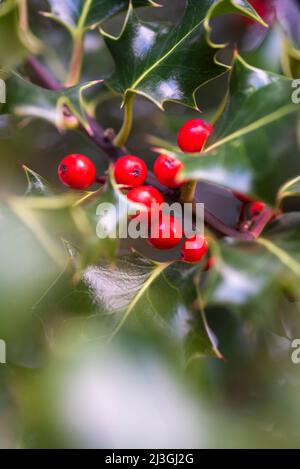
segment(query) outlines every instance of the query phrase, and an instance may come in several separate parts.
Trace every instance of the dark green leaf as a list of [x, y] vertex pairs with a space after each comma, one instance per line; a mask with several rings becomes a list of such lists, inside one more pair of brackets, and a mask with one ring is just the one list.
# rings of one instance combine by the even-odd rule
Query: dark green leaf
[[298, 176], [298, 177], [292, 180], [287, 182], [284, 186], [281, 187], [278, 193], [277, 202], [278, 206], [280, 207], [283, 205], [287, 198], [293, 197], [294, 198], [299, 198], [300, 196], [300, 176]]
[[41, 45], [37, 39], [28, 31], [22, 31], [19, 24], [18, 2], [15, 0], [6, 0], [5, 2], [1, 2], [0, 9], [0, 64], [1, 68], [13, 68], [24, 60], [27, 55], [31, 53], [36, 53], [40, 50]]
[[0, 324], [1, 336], [16, 336], [24, 326], [28, 327], [36, 319], [32, 310], [33, 305], [61, 271], [61, 266], [57, 266], [55, 254], [59, 253], [60, 259], [64, 264], [64, 251], [58, 251], [57, 245], [52, 243], [44, 232], [43, 242], [40, 242], [43, 233], [39, 233], [39, 240], [33, 231], [33, 226], [29, 227], [27, 223], [31, 223], [32, 219], [27, 217], [27, 213], [23, 211], [24, 221], [19, 215], [19, 211], [15, 200], [10, 200], [9, 205], [1, 204], [0, 209], [0, 244], [1, 264], [0, 268], [1, 310]]
[[[18, 117], [27, 117], [43, 119], [62, 129], [76, 127], [79, 122], [87, 128], [89, 127], [87, 121], [84, 106], [83, 96], [85, 91], [100, 82], [91, 82], [84, 85], [80, 85], [59, 91], [46, 90], [25, 80], [18, 75], [15, 74], [6, 81], [7, 87], [7, 103], [2, 112], [9, 112]], [[74, 117], [70, 118], [65, 114], [65, 107], [71, 110]]]
[[247, 17], [264, 26], [268, 29], [268, 24], [259, 16], [257, 12], [252, 6], [250, 2], [243, 0], [234, 0], [230, 1], [226, 0], [218, 0], [213, 3], [208, 12], [205, 21], [205, 26], [207, 31], [209, 35], [209, 41], [213, 44], [211, 45], [217, 46], [211, 41], [210, 34], [212, 29], [211, 24], [211, 20], [216, 17], [225, 14], [239, 14]]
[[115, 71], [113, 75], [107, 82], [108, 86], [125, 97], [128, 92], [138, 93], [149, 98], [159, 106], [162, 107], [165, 101], [177, 101], [195, 107], [194, 91], [201, 85], [225, 71], [226, 70], [215, 62], [215, 50], [207, 45], [203, 28], [199, 31], [202, 22], [212, 1], [208, 0], [202, 2], [188, 2], [187, 10], [183, 19], [176, 27], [164, 24], [143, 23], [130, 8], [124, 27], [118, 39], [101, 31], [105, 41], [115, 61]]
[[[84, 199], [82, 204], [76, 205], [73, 210], [74, 219], [78, 220], [77, 225], [82, 234], [83, 242], [81, 252], [81, 269], [85, 267], [99, 261], [100, 258], [114, 259], [117, 253], [119, 245], [119, 234], [127, 224], [127, 200], [116, 186], [110, 176], [108, 182], [104, 188]], [[100, 237], [102, 232], [105, 237]]]
[[[101, 23], [119, 13], [128, 9], [130, 0], [67, 0], [63, 1], [57, 0], [48, 0], [51, 9], [50, 13], [44, 11], [44, 15], [53, 19], [61, 23], [71, 31], [86, 30], [84, 29], [94, 28]], [[155, 6], [154, 2], [150, 0], [133, 0], [132, 4], [134, 7]]]
[[229, 307], [256, 327], [262, 325], [269, 327], [277, 326], [281, 319], [281, 311], [291, 308], [291, 299], [299, 302], [300, 262], [300, 214], [289, 214], [280, 218], [265, 232], [263, 237], [252, 243], [235, 242], [219, 244], [220, 255], [216, 268], [218, 276], [215, 281], [215, 285], [207, 291], [208, 296], [206, 300], [210, 306], [215, 305], [225, 305]]
[[25, 166], [23, 166], [27, 179], [28, 183], [28, 187], [25, 195], [28, 196], [36, 196], [41, 197], [39, 196], [45, 197], [51, 195], [52, 191], [49, 186], [47, 182], [40, 176], [35, 172]]
[[282, 54], [282, 64], [284, 72], [289, 76], [298, 79], [300, 72], [300, 35], [298, 26], [300, 18], [300, 9], [295, 0], [287, 0], [284, 2], [275, 2], [276, 13], [278, 21], [280, 24], [283, 37], [282, 39], [284, 51]]
[[118, 259], [116, 266], [101, 265], [88, 268], [85, 274], [85, 281], [89, 287], [94, 299], [103, 314], [112, 318], [111, 324], [115, 324], [112, 336], [119, 332], [127, 320], [142, 321], [157, 321], [158, 325], [170, 331], [174, 336], [185, 344], [188, 360], [193, 356], [210, 353], [216, 356], [217, 352], [215, 344], [210, 341], [207, 328], [199, 311], [199, 306], [194, 310], [199, 298], [194, 278], [199, 270], [199, 266], [190, 266], [182, 263], [168, 264], [158, 264], [136, 254]]
[[195, 93], [197, 89], [212, 79], [227, 71], [216, 59], [216, 49], [208, 44], [203, 20], [208, 20], [220, 13], [231, 12], [249, 13], [255, 16], [255, 11], [243, 0], [239, 7], [227, 0], [223, 0], [213, 7], [213, 0], [187, 0], [186, 9], [183, 17], [176, 26], [168, 24], [148, 23], [142, 22], [130, 7], [123, 29], [119, 37], [114, 37], [102, 31], [103, 37], [115, 61], [115, 72], [107, 82], [108, 86], [125, 97], [129, 93], [135, 93], [146, 97], [162, 108], [166, 101], [175, 101], [196, 108]]

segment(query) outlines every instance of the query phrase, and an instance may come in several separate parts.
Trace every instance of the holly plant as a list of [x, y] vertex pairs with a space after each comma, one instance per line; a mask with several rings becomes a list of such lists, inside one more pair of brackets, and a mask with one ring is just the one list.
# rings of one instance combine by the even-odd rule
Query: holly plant
[[[290, 342], [299, 336], [300, 234], [299, 81], [297, 76], [300, 61], [299, 6], [295, 0], [182, 0], [157, 3], [150, 0], [82, 0], [74, 1], [4, 0], [0, 5], [0, 70], [5, 96], [1, 100], [0, 132], [3, 166], [0, 208], [1, 263], [0, 292], [1, 297], [0, 336], [7, 345], [7, 360], [0, 392], [12, 415], [22, 410], [24, 422], [9, 437], [15, 446], [19, 437], [25, 447], [57, 444], [55, 432], [45, 416], [45, 385], [51, 363], [94, 341], [102, 346], [125, 341], [127, 345], [143, 343], [174, 364], [198, 394], [214, 402], [228, 399], [232, 388], [250, 407], [252, 389], [244, 375], [247, 367], [254, 376], [254, 389], [261, 397], [261, 406], [271, 398], [261, 380], [267, 367], [270, 384], [280, 379], [282, 367], [270, 374], [269, 351], [275, 339]], [[190, 209], [193, 231], [188, 233], [178, 214], [164, 210], [174, 206]], [[129, 225], [145, 236], [121, 236]], [[43, 386], [37, 385], [37, 373], [44, 374]], [[277, 435], [275, 422], [269, 436]]]

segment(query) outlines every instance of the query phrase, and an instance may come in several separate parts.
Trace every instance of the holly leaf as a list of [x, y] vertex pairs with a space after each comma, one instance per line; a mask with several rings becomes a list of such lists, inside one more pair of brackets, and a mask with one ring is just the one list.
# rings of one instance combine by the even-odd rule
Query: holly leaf
[[268, 28], [269, 26], [258, 14], [257, 12], [248, 1], [240, 0], [229, 0], [231, 1], [223, 0], [218, 0], [213, 3], [209, 10], [205, 19], [205, 28], [208, 34], [208, 39], [210, 43], [213, 47], [224, 47], [224, 44], [216, 44], [212, 41], [211, 36], [212, 29], [211, 23], [213, 19], [221, 15], [228, 14], [238, 14], [246, 17], [253, 20], [253, 25], [259, 25]]
[[115, 259], [120, 245], [120, 235], [126, 229], [128, 221], [128, 199], [124, 196], [115, 183], [112, 169], [110, 169], [107, 182], [105, 186], [95, 193], [91, 193], [82, 199], [82, 203], [79, 201], [75, 206], [73, 210], [73, 217], [82, 236], [82, 244], [80, 260], [81, 264], [81, 271], [89, 265], [96, 263], [102, 257], [111, 261]]
[[[59, 0], [47, 0], [52, 12], [43, 12], [43, 15], [58, 22], [68, 29], [72, 33], [92, 29], [121, 12], [127, 10], [131, 0], [78, 0], [75, 2], [71, 0], [66, 0], [62, 2]], [[150, 0], [133, 0], [132, 4], [134, 7], [157, 6], [157, 4]]]
[[29, 30], [25, 30], [20, 27], [19, 20], [19, 2], [15, 0], [7, 0], [0, 4], [0, 63], [2, 68], [6, 68], [8, 69], [13, 68], [23, 61], [28, 54], [37, 54], [41, 49], [41, 43], [33, 36]]
[[78, 274], [82, 273], [87, 266], [98, 262], [101, 258], [114, 260], [117, 254], [121, 238], [127, 227], [128, 222], [129, 202], [116, 184], [113, 177], [113, 170], [109, 170], [106, 183], [98, 190], [94, 192], [75, 192], [60, 194], [53, 192], [46, 181], [33, 171], [25, 167], [28, 184], [26, 198], [20, 197], [12, 198], [13, 203], [22, 219], [36, 219], [35, 223], [31, 222], [31, 226], [37, 227], [37, 234], [45, 231], [43, 227], [50, 216], [56, 220], [48, 229], [49, 232], [59, 232], [61, 237], [67, 242], [72, 240], [76, 245], [80, 254], [77, 259], [76, 264], [78, 268]]
[[[100, 265], [88, 267], [83, 278], [88, 286], [94, 300], [100, 309], [100, 314], [105, 317], [110, 316], [113, 329], [111, 337], [115, 336], [128, 320], [144, 324], [148, 321], [157, 323], [159, 327], [172, 332], [173, 336], [183, 341], [188, 359], [195, 355], [210, 354], [220, 357], [215, 344], [211, 342], [206, 326], [198, 309], [193, 309], [198, 300], [198, 293], [194, 279], [200, 266], [192, 266], [176, 263], [156, 263], [134, 252], [133, 254], [119, 258], [115, 266]], [[164, 301], [160, 301], [163, 295]]]
[[300, 49], [294, 48], [287, 40], [285, 43], [286, 56], [284, 56], [282, 60], [283, 64], [283, 69], [287, 76], [290, 76], [295, 78], [296, 80], [299, 76], [300, 72]]
[[25, 172], [27, 178], [28, 186], [25, 196], [28, 197], [46, 197], [51, 195], [52, 191], [47, 182], [47, 181], [35, 172], [29, 168], [24, 165], [23, 168]]
[[168, 24], [149, 23], [141, 21], [130, 6], [121, 34], [116, 38], [101, 30], [102, 35], [115, 63], [115, 71], [106, 84], [114, 91], [122, 95], [125, 101], [128, 94], [139, 94], [153, 101], [158, 107], [163, 108], [165, 101], [171, 101], [178, 102], [196, 109], [195, 93], [197, 89], [209, 81], [226, 72], [227, 68], [216, 60], [216, 50], [207, 43], [204, 21], [210, 11], [210, 18], [221, 12], [235, 11], [246, 15], [255, 16], [255, 12], [247, 2], [234, 3], [228, 0], [223, 0], [211, 11], [213, 0], [205, 0], [201, 1], [187, 0], [184, 16], [176, 26]]
[[[39, 232], [39, 240], [38, 240], [33, 226], [29, 226], [31, 219], [26, 219], [26, 213], [24, 213], [24, 219], [20, 216], [14, 200], [10, 199], [0, 204], [0, 238], [1, 242], [0, 251], [1, 257], [0, 276], [1, 312], [0, 325], [2, 337], [19, 335], [24, 327], [28, 328], [34, 318], [32, 307], [41, 293], [45, 291], [61, 271], [61, 266], [64, 262], [64, 252], [58, 250], [57, 244], [53, 244], [45, 231]], [[53, 249], [55, 249], [55, 254], [59, 253], [59, 260], [63, 262], [58, 265]], [[12, 340], [12, 344], [16, 343]]]
[[300, 172], [300, 165], [298, 156], [299, 146], [295, 129], [300, 107], [294, 104], [291, 99], [292, 89], [292, 81], [282, 76], [251, 67], [236, 55], [231, 76], [229, 93], [222, 116], [216, 125], [214, 133], [201, 155], [185, 155], [179, 152], [171, 152], [183, 161], [185, 166], [181, 175], [182, 179], [188, 179], [205, 180], [223, 185], [233, 189], [260, 197], [271, 203], [275, 202], [279, 187], [293, 177], [296, 172]]
[[[65, 89], [58, 91], [48, 90], [33, 84], [27, 81], [17, 74], [14, 74], [6, 80], [6, 86], [7, 102], [3, 109], [3, 113], [9, 113], [18, 117], [35, 118], [46, 120], [60, 129], [72, 128], [76, 128], [79, 123], [89, 130], [89, 125], [86, 116], [84, 99], [83, 99], [85, 91], [98, 84], [100, 81], [95, 81]], [[73, 116], [65, 115], [66, 107], [70, 110]]]
[[[85, 285], [78, 281], [76, 274], [79, 267], [74, 260], [74, 248], [69, 242], [61, 240], [60, 235], [65, 234], [74, 242], [78, 241], [74, 227], [70, 227], [69, 209], [62, 202], [66, 205], [65, 200], [57, 198], [33, 195], [25, 197], [9, 197], [6, 202], [0, 204], [0, 236], [1, 244], [0, 248], [1, 260], [0, 273], [1, 315], [0, 320], [1, 338], [6, 340], [10, 346], [7, 351], [9, 362], [31, 368], [35, 367], [45, 349], [45, 342], [54, 331], [51, 326], [53, 318], [59, 319], [56, 323], [56, 331], [70, 316], [74, 319], [77, 314], [87, 315], [92, 314], [94, 308]], [[47, 209], [40, 209], [39, 203], [44, 204], [48, 200]]]
[[281, 267], [285, 268], [287, 272], [294, 276], [298, 283], [299, 282], [300, 274], [300, 213], [290, 213], [278, 218], [275, 222], [264, 235], [264, 237], [256, 241], [265, 248], [279, 263]]
[[280, 217], [265, 233], [263, 237], [254, 242], [226, 242], [218, 243], [218, 260], [215, 267], [216, 275], [213, 286], [206, 290], [206, 302], [210, 307], [223, 305], [235, 312], [247, 325], [251, 324], [254, 330], [267, 328], [282, 333], [282, 311], [292, 311], [300, 300], [299, 292], [300, 264], [299, 250], [300, 246], [300, 215], [294, 213]]
[[288, 198], [300, 198], [300, 176], [298, 176], [298, 177], [290, 181], [289, 181], [280, 188], [277, 199], [277, 203], [278, 207], [282, 207]]
[[286, 0], [286, 2], [281, 2], [276, 0], [274, 4], [275, 4], [277, 18], [282, 30], [284, 52], [282, 55], [282, 67], [287, 76], [298, 78], [300, 71], [300, 35], [298, 26], [300, 18], [300, 8], [298, 3], [297, 5], [297, 0]]
[[[101, 262], [104, 258], [111, 263], [112, 245], [117, 244], [117, 238], [99, 238], [96, 233], [100, 215], [96, 210], [99, 203], [116, 203], [117, 189], [110, 185], [94, 193], [81, 193], [75, 192], [63, 194], [55, 194], [44, 179], [31, 169], [24, 167], [28, 183], [28, 187], [25, 196], [7, 196], [5, 204], [0, 205], [0, 218], [1, 256], [2, 260], [0, 272], [1, 280], [2, 314], [0, 323], [3, 334], [14, 334], [15, 323], [22, 324], [25, 319], [29, 328], [37, 321], [36, 314], [57, 314], [58, 308], [64, 320], [67, 314], [80, 312], [87, 316], [94, 311], [95, 306], [91, 301], [85, 284], [80, 281], [83, 271], [90, 262]], [[13, 292], [16, 287], [18, 291], [18, 302]], [[114, 223], [120, 223], [120, 217]]]
[[279, 22], [284, 31], [289, 39], [290, 43], [295, 47], [300, 48], [300, 34], [299, 29], [300, 11], [299, 2], [296, 0], [285, 0], [285, 2], [281, 2], [280, 0], [274, 0], [274, 6], [276, 10], [276, 15]]

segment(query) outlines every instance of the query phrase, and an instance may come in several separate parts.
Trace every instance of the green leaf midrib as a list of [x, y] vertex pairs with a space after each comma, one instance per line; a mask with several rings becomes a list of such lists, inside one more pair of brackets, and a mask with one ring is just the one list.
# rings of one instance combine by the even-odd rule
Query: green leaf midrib
[[77, 24], [76, 29], [80, 30], [84, 30], [84, 29], [86, 26], [86, 21], [88, 17], [91, 7], [92, 3], [92, 0], [86, 0], [80, 16]]
[[164, 55], [150, 67], [136, 80], [128, 91], [134, 91], [141, 82], [146, 78], [149, 73], [153, 70], [161, 63], [171, 54], [176, 50], [178, 46], [184, 42], [203, 22], [205, 20], [203, 19], [196, 25], [184, 36]]
[[127, 307], [120, 321], [112, 333], [110, 339], [114, 338], [118, 333], [121, 329], [127, 320], [131, 313], [135, 307], [139, 302], [144, 295], [144, 294], [148, 294], [148, 290], [155, 280], [168, 268], [170, 264], [166, 263], [167, 264], [157, 264], [156, 268], [151, 273], [141, 288], [134, 297], [130, 303]]
[[269, 240], [265, 238], [261, 238], [257, 240], [257, 243], [264, 247], [266, 249], [272, 254], [295, 275], [300, 278], [300, 264], [292, 258], [289, 254], [274, 243]]
[[206, 154], [222, 146], [231, 141], [244, 136], [248, 134], [253, 132], [258, 129], [266, 126], [284, 117], [297, 111], [296, 107], [292, 104], [288, 104], [280, 109], [259, 119], [253, 123], [250, 124], [232, 133], [215, 143], [208, 147], [205, 151]]

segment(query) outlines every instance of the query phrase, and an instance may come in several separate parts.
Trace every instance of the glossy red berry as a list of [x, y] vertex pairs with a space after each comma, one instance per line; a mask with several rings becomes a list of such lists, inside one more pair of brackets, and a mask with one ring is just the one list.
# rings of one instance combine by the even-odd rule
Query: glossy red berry
[[133, 155], [126, 155], [118, 160], [115, 165], [114, 173], [115, 179], [118, 184], [130, 187], [138, 187], [144, 184], [147, 178], [148, 172], [145, 162], [141, 159]]
[[81, 190], [85, 190], [89, 188], [95, 181], [96, 175], [96, 170], [95, 166], [91, 160], [85, 156], [80, 154], [72, 154], [65, 157], [61, 162], [58, 169], [58, 174], [60, 179], [63, 184], [73, 189]]
[[199, 235], [195, 235], [194, 237], [187, 239], [184, 243], [182, 249], [182, 260], [189, 263], [196, 263], [201, 261], [208, 251], [208, 244], [206, 238]]
[[140, 186], [142, 187], [135, 188], [129, 191], [126, 197], [131, 201], [135, 203], [143, 205], [146, 209], [141, 211], [148, 214], [150, 214], [152, 209], [157, 209], [157, 206], [154, 206], [154, 204], [160, 205], [164, 203], [164, 198], [162, 194], [155, 188], [151, 186]]
[[251, 217], [257, 216], [258, 215], [266, 209], [266, 204], [260, 201], [255, 201], [257, 202], [253, 202], [250, 207], [250, 213]]
[[178, 136], [178, 145], [183, 152], [188, 153], [192, 153], [201, 152], [208, 138], [213, 131], [213, 125], [201, 119], [197, 118], [198, 119], [192, 119], [188, 121], [183, 125], [179, 131]]
[[157, 179], [161, 184], [166, 186], [170, 188], [175, 188], [180, 187], [181, 183], [176, 182], [176, 178], [180, 171], [184, 166], [182, 162], [173, 156], [161, 154], [157, 159], [154, 165], [154, 173]]
[[158, 249], [164, 250], [168, 250], [174, 248], [179, 245], [182, 239], [183, 235], [183, 229], [182, 225], [179, 220], [174, 217], [170, 215], [160, 215], [158, 223], [151, 226], [151, 233], [149, 239], [151, 245]]

